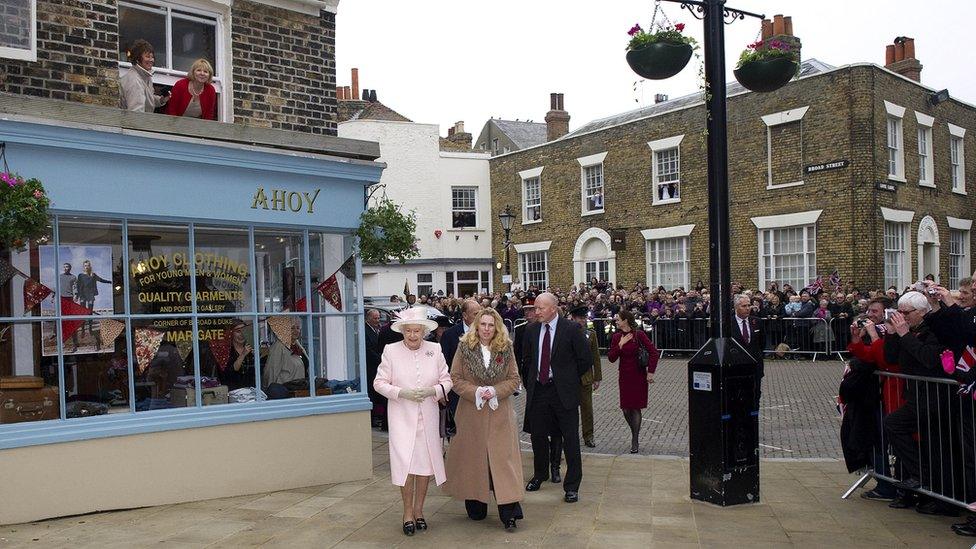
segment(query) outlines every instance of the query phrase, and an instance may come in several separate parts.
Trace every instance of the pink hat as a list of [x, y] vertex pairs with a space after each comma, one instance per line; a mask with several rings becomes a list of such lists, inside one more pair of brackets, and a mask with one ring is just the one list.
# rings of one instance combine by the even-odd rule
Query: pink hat
[[428, 318], [427, 313], [427, 307], [421, 306], [405, 309], [395, 313], [397, 317], [391, 326], [392, 331], [402, 333], [402, 326], [409, 324], [420, 325], [431, 331], [437, 328], [437, 322]]

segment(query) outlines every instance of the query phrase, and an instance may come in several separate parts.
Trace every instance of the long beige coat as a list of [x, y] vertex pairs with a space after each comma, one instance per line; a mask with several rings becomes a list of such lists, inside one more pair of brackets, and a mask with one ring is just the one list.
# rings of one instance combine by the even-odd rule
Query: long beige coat
[[[524, 482], [514, 404], [512, 394], [517, 390], [520, 380], [511, 344], [503, 352], [491, 354], [491, 361], [486, 371], [480, 346], [472, 349], [462, 340], [453, 361], [451, 372], [454, 388], [460, 399], [455, 416], [458, 435], [451, 440], [446, 464], [447, 482], [444, 489], [446, 493], [458, 499], [470, 499], [488, 503], [490, 499], [489, 474], [494, 488], [495, 499], [498, 504], [514, 503], [524, 499]], [[491, 410], [486, 402], [480, 411], [475, 407], [475, 392], [479, 386], [494, 386], [499, 403], [498, 410]]]

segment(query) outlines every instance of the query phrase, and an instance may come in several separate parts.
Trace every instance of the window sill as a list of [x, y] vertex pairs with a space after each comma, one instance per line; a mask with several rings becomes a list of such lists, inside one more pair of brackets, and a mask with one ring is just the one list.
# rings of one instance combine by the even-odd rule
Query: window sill
[[681, 202], [680, 198], [674, 198], [668, 199], [660, 200], [652, 202], [652, 206], [656, 206], [672, 204], [679, 203]]
[[966, 197], [967, 193], [965, 190], [966, 189], [952, 189], [952, 191], [954, 194], [958, 194]]
[[581, 217], [595, 215], [602, 214], [606, 211], [604, 209], [600, 209], [598, 210], [588, 211], [584, 211], [581, 213]]
[[371, 405], [365, 393], [353, 393], [319, 397], [290, 399], [257, 403], [231, 404], [198, 408], [180, 408], [63, 420], [21, 423], [0, 426], [0, 450], [4, 449], [166, 431], [300, 417], [323, 414], [352, 412], [369, 410]]
[[930, 188], [935, 189], [937, 188], [935, 184], [936, 183], [924, 181], [919, 181], [918, 183], [919, 187]]
[[904, 178], [899, 176], [889, 174], [886, 178], [890, 181], [902, 183], [907, 183], [907, 179]]
[[779, 184], [767, 184], [766, 190], [772, 190], [786, 188], [790, 188], [804, 185], [804, 180], [795, 181], [795, 182]]
[[537, 224], [542, 222], [542, 219], [538, 219], [538, 220], [528, 221], [524, 221], [521, 223], [524, 227], [524, 225], [528, 225]]
[[482, 228], [476, 227], [466, 227], [464, 228], [452, 228], [445, 230], [448, 232], [455, 232], [462, 233], [469, 232], [467, 233], [474, 232], [484, 232], [487, 230]]

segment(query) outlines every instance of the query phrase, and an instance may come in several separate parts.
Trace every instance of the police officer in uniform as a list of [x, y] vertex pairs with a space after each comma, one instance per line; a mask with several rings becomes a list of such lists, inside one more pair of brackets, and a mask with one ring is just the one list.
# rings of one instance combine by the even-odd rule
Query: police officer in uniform
[[581, 378], [580, 399], [580, 414], [583, 438], [585, 446], [595, 448], [593, 418], [593, 404], [592, 399], [593, 391], [598, 390], [602, 377], [602, 368], [596, 331], [588, 328], [588, 306], [580, 306], [570, 311], [571, 318], [581, 326], [589, 344], [592, 356], [593, 368]]

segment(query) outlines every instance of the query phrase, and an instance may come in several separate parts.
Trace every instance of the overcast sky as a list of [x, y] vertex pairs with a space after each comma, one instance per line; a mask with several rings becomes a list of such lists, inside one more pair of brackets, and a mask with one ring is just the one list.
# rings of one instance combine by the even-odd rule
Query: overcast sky
[[[380, 101], [414, 121], [439, 124], [443, 136], [455, 121], [463, 120], [475, 139], [489, 117], [543, 122], [551, 92], [563, 92], [572, 130], [591, 120], [652, 103], [655, 92], [676, 97], [697, 91], [698, 61], [694, 58], [680, 74], [666, 81], [640, 81], [625, 62], [626, 32], [635, 22], [649, 28], [654, 2], [622, 0], [493, 0], [487, 3], [462, 0], [340, 0], [337, 21], [337, 85], [350, 85], [350, 67], [360, 68], [360, 88], [376, 89]], [[952, 96], [976, 105], [976, 66], [970, 46], [976, 13], [975, 0], [730, 0], [730, 6], [771, 16], [778, 13], [793, 17], [794, 34], [803, 41], [802, 56], [837, 66], [863, 61], [884, 65], [885, 46], [901, 35], [915, 38], [917, 58], [923, 63], [922, 84], [938, 89], [947, 88]], [[725, 26], [728, 79], [742, 49], [758, 37], [759, 21], [750, 18]], [[661, 5], [671, 20], [687, 24], [686, 32], [702, 40], [702, 24], [678, 5], [665, 2]]]

